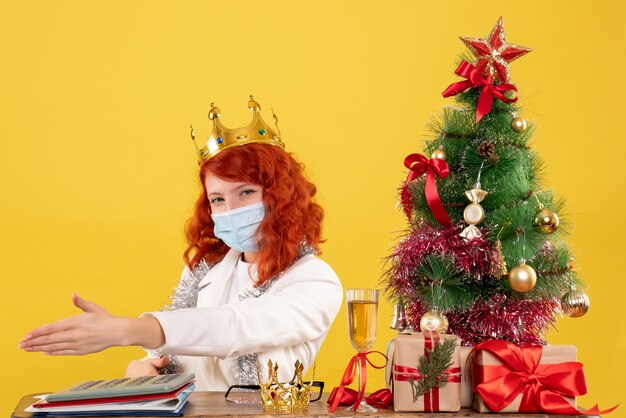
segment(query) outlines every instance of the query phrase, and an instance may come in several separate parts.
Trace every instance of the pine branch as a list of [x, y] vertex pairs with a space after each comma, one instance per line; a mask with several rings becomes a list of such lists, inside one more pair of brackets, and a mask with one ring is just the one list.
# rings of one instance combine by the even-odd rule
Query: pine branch
[[415, 272], [416, 279], [415, 288], [427, 304], [434, 308], [445, 311], [451, 309], [469, 307], [480, 294], [480, 290], [471, 280], [467, 279], [461, 269], [456, 266], [454, 262], [450, 257], [443, 255], [429, 255], [424, 258], [424, 262], [419, 265]]
[[411, 385], [413, 394], [413, 402], [416, 402], [419, 397], [424, 395], [429, 392], [432, 388], [444, 385], [448, 381], [448, 376], [445, 372], [453, 363], [453, 356], [456, 346], [456, 339], [445, 339], [441, 342], [435, 342], [433, 349], [425, 349], [426, 353], [418, 358], [418, 371], [423, 376], [418, 379], [408, 378]]

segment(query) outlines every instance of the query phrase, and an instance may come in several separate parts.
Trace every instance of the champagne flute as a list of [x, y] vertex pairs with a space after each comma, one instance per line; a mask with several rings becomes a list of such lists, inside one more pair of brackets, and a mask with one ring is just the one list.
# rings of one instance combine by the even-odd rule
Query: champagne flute
[[[348, 321], [349, 335], [352, 346], [360, 353], [366, 352], [372, 348], [374, 344], [376, 335], [377, 312], [379, 291], [374, 289], [347, 289], [346, 294], [346, 298], [348, 309]], [[376, 408], [372, 407], [362, 400], [356, 412], [377, 412]], [[357, 362], [358, 380], [358, 390], [360, 395], [361, 387], [361, 367], [360, 362]]]

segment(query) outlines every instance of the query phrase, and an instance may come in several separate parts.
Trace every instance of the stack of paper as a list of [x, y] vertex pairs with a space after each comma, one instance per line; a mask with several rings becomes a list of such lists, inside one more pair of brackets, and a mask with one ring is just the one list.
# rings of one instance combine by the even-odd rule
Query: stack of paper
[[66, 390], [47, 395], [26, 409], [27, 412], [33, 412], [35, 416], [181, 416], [186, 408], [188, 398], [195, 388], [193, 381], [194, 374], [185, 375], [170, 375], [90, 381], [82, 383]]

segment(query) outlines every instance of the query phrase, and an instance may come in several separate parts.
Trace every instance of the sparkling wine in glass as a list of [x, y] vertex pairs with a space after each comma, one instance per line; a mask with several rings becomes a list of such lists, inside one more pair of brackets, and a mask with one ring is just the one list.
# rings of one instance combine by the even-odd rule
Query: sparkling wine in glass
[[[373, 347], [376, 336], [377, 312], [379, 291], [374, 289], [348, 289], [346, 292], [346, 297], [348, 309], [348, 321], [349, 335], [352, 346], [359, 352], [365, 352], [369, 350]], [[376, 409], [362, 401], [356, 412], [376, 412]], [[358, 390], [360, 390], [361, 373], [360, 362], [357, 362], [358, 372]]]

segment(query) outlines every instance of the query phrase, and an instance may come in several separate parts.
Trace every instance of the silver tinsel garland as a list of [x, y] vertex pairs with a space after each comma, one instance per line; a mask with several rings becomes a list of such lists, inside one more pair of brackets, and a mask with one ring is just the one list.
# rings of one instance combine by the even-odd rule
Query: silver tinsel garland
[[[171, 298], [171, 302], [162, 309], [164, 310], [173, 310], [197, 307], [197, 299], [200, 288], [199, 283], [214, 265], [209, 266], [203, 259], [194, 266], [191, 271], [185, 269], [180, 281]], [[160, 374], [168, 374], [179, 373], [182, 371], [176, 360], [176, 356], [170, 355], [170, 363], [164, 368], [160, 369]]]
[[[235, 362], [235, 374], [238, 385], [254, 385], [258, 384], [258, 373], [257, 371], [258, 357], [257, 353], [248, 353], [238, 357]], [[245, 288], [238, 296], [239, 302], [249, 298], [257, 298], [263, 295], [272, 285], [275, 279], [271, 279], [259, 287], [253, 288]]]

